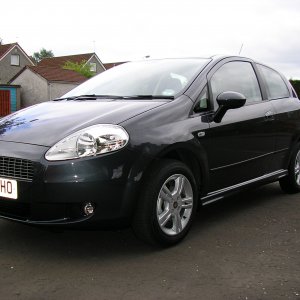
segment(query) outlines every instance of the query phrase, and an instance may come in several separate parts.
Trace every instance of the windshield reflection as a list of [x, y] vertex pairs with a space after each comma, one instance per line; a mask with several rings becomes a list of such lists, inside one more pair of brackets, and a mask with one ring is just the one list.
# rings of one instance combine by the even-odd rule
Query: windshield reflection
[[210, 59], [174, 59], [152, 60], [126, 63], [119, 66], [115, 67], [96, 76], [82, 84], [63, 96], [61, 98], [72, 97], [80, 95], [103, 95], [126, 96], [141, 95], [164, 96], [173, 96], [179, 93], [185, 89], [201, 71]]

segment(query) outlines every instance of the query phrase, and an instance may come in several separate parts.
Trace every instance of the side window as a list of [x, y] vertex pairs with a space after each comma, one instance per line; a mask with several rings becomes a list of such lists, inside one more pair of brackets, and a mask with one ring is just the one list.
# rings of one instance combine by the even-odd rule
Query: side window
[[267, 67], [261, 65], [257, 65], [258, 68], [264, 79], [266, 85], [267, 91], [268, 99], [272, 99], [285, 98], [290, 96], [290, 94], [288, 89], [284, 81], [280, 75], [280, 74], [273, 70]]
[[203, 90], [201, 92], [198, 98], [197, 99], [196, 104], [194, 108], [194, 112], [197, 113], [199, 113], [205, 111], [209, 109], [209, 105], [208, 92], [207, 86], [205, 86]]
[[235, 62], [230, 62], [225, 64], [217, 70], [214, 74], [211, 79], [211, 85], [214, 102], [220, 93], [227, 91], [232, 91], [242, 93], [246, 98], [248, 103], [250, 103], [262, 100], [261, 92], [259, 86], [256, 75], [251, 64], [252, 63], [244, 62], [237, 61]]

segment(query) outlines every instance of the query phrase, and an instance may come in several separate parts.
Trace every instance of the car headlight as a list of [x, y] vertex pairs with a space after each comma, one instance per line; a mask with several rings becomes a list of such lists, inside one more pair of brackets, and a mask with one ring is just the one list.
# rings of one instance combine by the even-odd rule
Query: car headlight
[[100, 125], [95, 125], [76, 132], [68, 136], [57, 143], [47, 151], [45, 158], [50, 161], [56, 161], [63, 160], [74, 159], [82, 157], [93, 156], [118, 150], [124, 147], [128, 143], [129, 137], [127, 132], [121, 126], [108, 124], [98, 124]]

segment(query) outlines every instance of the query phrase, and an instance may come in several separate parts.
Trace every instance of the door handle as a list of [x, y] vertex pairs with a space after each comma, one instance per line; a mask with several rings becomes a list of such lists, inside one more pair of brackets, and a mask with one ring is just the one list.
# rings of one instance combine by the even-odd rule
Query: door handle
[[274, 113], [271, 111], [269, 111], [265, 113], [265, 118], [268, 122], [269, 121], [276, 119], [274, 117]]

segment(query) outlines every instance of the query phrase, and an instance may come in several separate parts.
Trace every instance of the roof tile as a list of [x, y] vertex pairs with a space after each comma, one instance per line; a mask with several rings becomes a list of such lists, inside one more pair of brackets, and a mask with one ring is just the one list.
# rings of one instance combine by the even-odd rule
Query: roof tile
[[37, 66], [27, 66], [27, 68], [38, 74], [44, 78], [48, 81], [59, 81], [77, 83], [81, 83], [89, 79], [79, 73], [72, 70], [67, 70], [60, 67]]
[[10, 49], [16, 45], [16, 43], [11, 43], [13, 44], [8, 44], [0, 45], [0, 58], [2, 58]]
[[110, 69], [116, 66], [126, 63], [127, 62], [117, 62], [113, 63], [105, 63], [103, 64], [106, 70]]
[[95, 54], [93, 53], [85, 53], [87, 54], [83, 54], [64, 56], [48, 58], [45, 58], [41, 60], [38, 64], [38, 66], [57, 67], [63, 67], [66, 62], [68, 61], [80, 63], [83, 61], [87, 61]]

